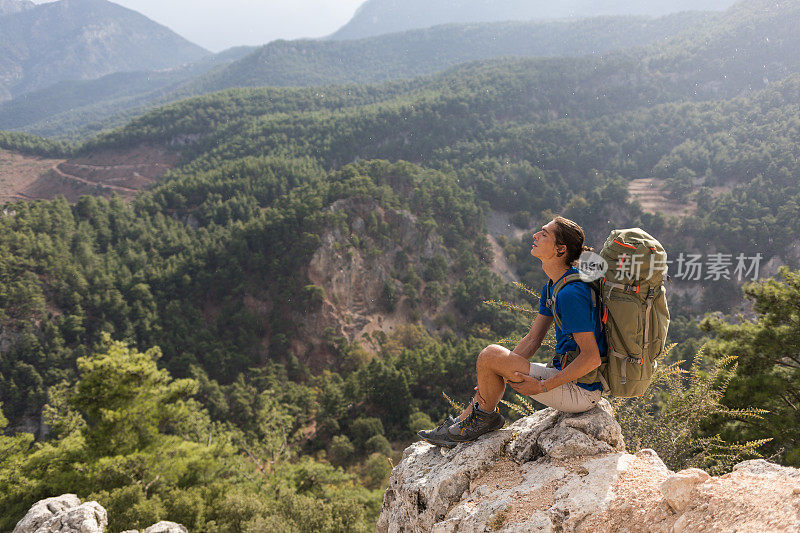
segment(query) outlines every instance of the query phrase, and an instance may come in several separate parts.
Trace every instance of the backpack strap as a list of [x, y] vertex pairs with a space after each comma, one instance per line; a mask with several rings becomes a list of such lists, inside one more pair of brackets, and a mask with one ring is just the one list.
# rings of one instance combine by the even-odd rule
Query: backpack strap
[[[545, 304], [547, 308], [551, 310], [554, 320], [560, 329], [562, 329], [562, 323], [555, 308], [556, 298], [558, 294], [567, 284], [579, 281], [583, 281], [579, 273], [574, 273], [562, 278], [553, 285], [548, 287], [548, 298]], [[601, 301], [601, 296], [590, 283], [589, 285], [594, 297], [592, 300], [592, 308], [596, 308]], [[566, 368], [566, 364], [573, 352], [568, 353], [563, 355], [561, 363], [562, 369]], [[606, 391], [608, 387], [602, 374], [598, 373], [602, 385]], [[580, 352], [579, 346], [573, 353], [577, 356]], [[570, 334], [568, 336], [574, 340], [574, 336]]]
[[650, 288], [647, 295], [646, 300], [645, 327], [644, 331], [643, 346], [643, 350], [648, 349], [651, 341], [650, 338], [651, 312], [656, 290], [654, 288]]
[[[548, 287], [548, 297], [545, 303], [546, 307], [552, 312], [555, 321], [559, 329], [562, 329], [562, 323], [555, 309], [555, 303], [557, 295], [563, 287], [570, 283], [578, 281], [582, 281], [579, 273], [573, 273], [561, 278], [553, 285]], [[596, 307], [596, 299], [593, 299], [593, 307]]]

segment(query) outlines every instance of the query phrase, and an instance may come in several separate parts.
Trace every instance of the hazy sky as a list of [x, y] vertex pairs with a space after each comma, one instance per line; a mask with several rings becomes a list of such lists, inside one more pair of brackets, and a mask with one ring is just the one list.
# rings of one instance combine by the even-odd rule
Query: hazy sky
[[[139, 12], [151, 19], [166, 26], [189, 40], [214, 52], [238, 45], [260, 45], [278, 39], [293, 39], [303, 37], [321, 37], [334, 32], [351, 18], [357, 7], [366, 0], [114, 0], [114, 2]], [[43, 3], [48, 0], [33, 0], [37, 3]]]

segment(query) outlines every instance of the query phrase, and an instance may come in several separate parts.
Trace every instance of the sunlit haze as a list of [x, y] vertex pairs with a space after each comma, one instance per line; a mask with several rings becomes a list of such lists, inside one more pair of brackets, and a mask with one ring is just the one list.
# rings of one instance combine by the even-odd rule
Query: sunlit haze
[[[321, 37], [332, 33], [347, 22], [364, 0], [231, 0], [221, 1], [199, 0], [117, 0], [116, 3], [137, 11], [155, 21], [168, 27], [187, 39], [214, 52], [240, 45], [261, 45], [277, 39], [294, 39], [306, 37]], [[46, 3], [41, 0], [33, 0], [37, 3]]]

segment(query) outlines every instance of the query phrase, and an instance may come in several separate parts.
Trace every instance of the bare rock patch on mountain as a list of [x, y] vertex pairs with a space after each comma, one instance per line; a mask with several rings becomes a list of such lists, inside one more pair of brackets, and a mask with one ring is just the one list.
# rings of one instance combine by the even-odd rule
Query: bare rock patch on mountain
[[51, 199], [62, 194], [69, 202], [75, 202], [81, 195], [109, 196], [115, 194], [127, 199], [133, 198], [139, 191], [148, 188], [177, 163], [178, 157], [177, 153], [153, 146], [141, 146], [125, 150], [105, 150], [74, 158], [50, 158], [26, 155], [6, 150], [0, 150], [0, 202], [25, 200]]

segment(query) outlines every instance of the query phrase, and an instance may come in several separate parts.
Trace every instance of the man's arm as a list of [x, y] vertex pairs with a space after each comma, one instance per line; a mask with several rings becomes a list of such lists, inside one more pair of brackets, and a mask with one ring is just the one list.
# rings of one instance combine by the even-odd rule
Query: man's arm
[[541, 382], [534, 377], [515, 371], [515, 379], [521, 380], [517, 382], [508, 382], [513, 389], [520, 394], [527, 395], [534, 395], [551, 390], [581, 377], [600, 366], [602, 361], [595, 337], [593, 332], [575, 332], [573, 336], [580, 349], [580, 354], [562, 370], [556, 375]]
[[540, 313], [536, 317], [532, 324], [530, 331], [518, 344], [512, 351], [512, 353], [520, 356], [529, 359], [534, 355], [541, 345], [549, 328], [553, 322], [553, 317], [544, 315]]
[[573, 336], [580, 349], [579, 355], [563, 369], [557, 374], [543, 382], [547, 390], [551, 390], [564, 384], [575, 380], [585, 375], [600, 366], [602, 362], [594, 332], [575, 332]]

